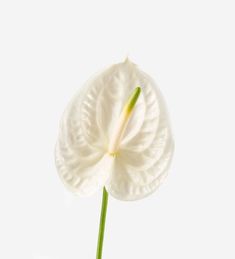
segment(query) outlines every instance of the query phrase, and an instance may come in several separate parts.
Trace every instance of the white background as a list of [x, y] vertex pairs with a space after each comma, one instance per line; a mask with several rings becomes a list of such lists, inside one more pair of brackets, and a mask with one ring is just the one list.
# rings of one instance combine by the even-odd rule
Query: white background
[[235, 125], [235, 14], [234, 1], [221, 0], [173, 1], [166, 0], [158, 1], [109, 1], [20, 1], [2, 0], [0, 4], [0, 206], [0, 258], [7, 259], [95, 259], [101, 192], [90, 198], [79, 199], [65, 190], [57, 175], [54, 163], [54, 146], [57, 137], [59, 120], [64, 109], [70, 99], [77, 90], [91, 75], [111, 64], [123, 61], [127, 55], [145, 71], [155, 78], [165, 97], [171, 116], [176, 145], [175, 154], [169, 176], [165, 182], [157, 192], [148, 198], [137, 202], [120, 202], [110, 197], [103, 259], [142, 259], [235, 258]]

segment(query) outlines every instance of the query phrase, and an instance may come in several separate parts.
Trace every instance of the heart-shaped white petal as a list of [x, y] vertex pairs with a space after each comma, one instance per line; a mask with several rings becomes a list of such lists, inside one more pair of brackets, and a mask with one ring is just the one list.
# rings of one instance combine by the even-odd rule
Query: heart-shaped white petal
[[[59, 137], [56, 150], [56, 162], [59, 173], [62, 179], [71, 190], [82, 196], [89, 195], [93, 193], [101, 187], [105, 186], [109, 193], [118, 199], [125, 200], [134, 200], [143, 198], [154, 191], [159, 185], [166, 175], [173, 153], [173, 142], [166, 107], [163, 99], [153, 80], [146, 74], [138, 69], [136, 65], [127, 60], [125, 62], [112, 66], [88, 82], [80, 93], [71, 101], [62, 118]], [[140, 86], [142, 90], [133, 112], [132, 116], [120, 141], [117, 153], [115, 157], [108, 155], [108, 148], [120, 115], [127, 99], [136, 87]]]

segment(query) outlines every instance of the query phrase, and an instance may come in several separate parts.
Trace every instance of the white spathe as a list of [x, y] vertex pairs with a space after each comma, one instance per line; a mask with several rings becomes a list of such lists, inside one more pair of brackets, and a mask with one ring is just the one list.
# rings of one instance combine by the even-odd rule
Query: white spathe
[[[172, 158], [174, 146], [168, 115], [165, 103], [161, 94], [152, 78], [143, 72], [134, 64], [127, 59], [125, 62], [118, 64], [112, 66], [86, 83], [84, 87], [72, 100], [65, 111], [61, 121], [58, 141], [56, 147], [56, 164], [60, 177], [67, 187], [73, 192], [81, 196], [87, 196], [91, 195], [101, 188], [105, 186], [108, 192], [114, 197], [121, 200], [137, 200], [143, 198], [155, 191], [166, 175]], [[132, 115], [121, 141], [116, 156], [112, 156], [108, 154], [108, 148], [112, 134], [118, 121], [123, 108], [129, 96], [137, 86], [141, 86], [141, 92], [133, 111]]]

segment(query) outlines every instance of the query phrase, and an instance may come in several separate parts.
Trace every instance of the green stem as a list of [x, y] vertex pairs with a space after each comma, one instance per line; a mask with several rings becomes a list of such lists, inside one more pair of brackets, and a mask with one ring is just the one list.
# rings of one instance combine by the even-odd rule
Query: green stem
[[105, 225], [106, 217], [108, 202], [108, 194], [104, 186], [103, 191], [102, 204], [100, 218], [99, 234], [98, 237], [97, 250], [96, 259], [102, 259], [102, 255], [103, 245], [104, 235]]

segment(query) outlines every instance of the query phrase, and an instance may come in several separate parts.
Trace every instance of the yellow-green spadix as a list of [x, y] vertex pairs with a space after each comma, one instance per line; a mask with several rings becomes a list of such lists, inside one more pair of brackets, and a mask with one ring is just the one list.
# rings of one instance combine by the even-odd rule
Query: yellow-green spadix
[[141, 91], [141, 89], [140, 87], [136, 87], [129, 98], [122, 112], [121, 113], [120, 118], [118, 121], [118, 123], [114, 133], [111, 137], [109, 145], [109, 148], [108, 153], [111, 155], [116, 155], [119, 145], [120, 142], [127, 126], [128, 122], [130, 118], [134, 107], [136, 103], [138, 98]]
[[145, 197], [156, 190], [167, 174], [173, 153], [174, 145], [166, 105], [159, 90], [151, 77], [140, 70], [137, 66], [127, 59], [125, 62], [113, 65], [87, 82], [69, 104], [62, 117], [55, 155], [58, 172], [62, 180], [69, 189], [80, 196], [89, 196], [105, 186], [107, 191], [114, 197], [121, 200], [137, 200]]

